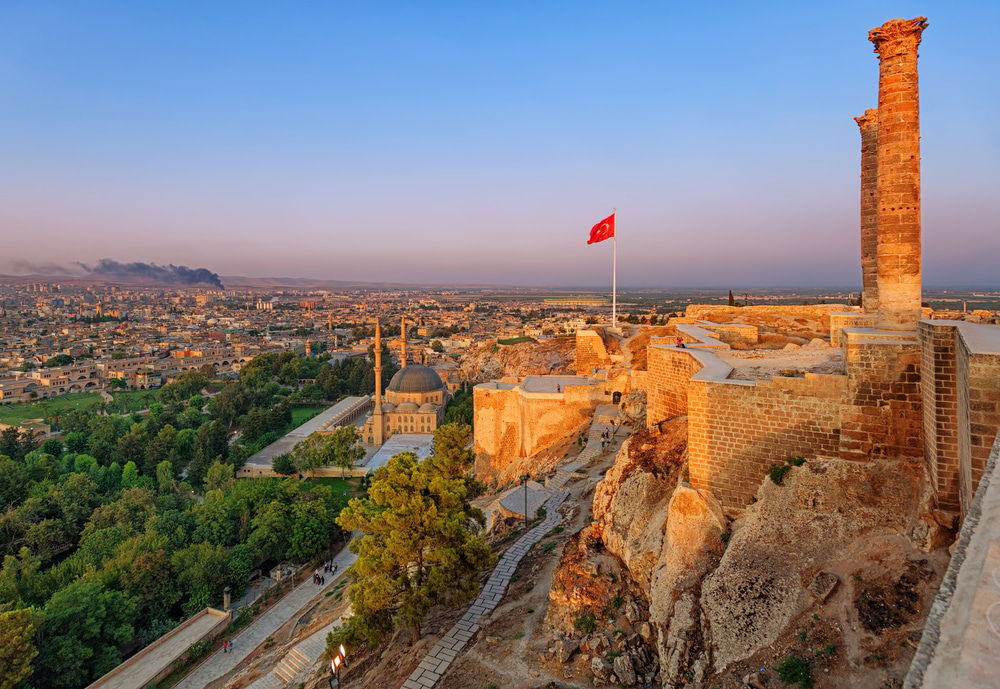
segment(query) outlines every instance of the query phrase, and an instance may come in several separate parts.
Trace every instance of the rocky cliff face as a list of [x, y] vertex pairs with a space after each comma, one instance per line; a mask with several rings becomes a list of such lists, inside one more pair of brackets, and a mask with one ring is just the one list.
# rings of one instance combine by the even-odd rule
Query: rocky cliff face
[[462, 359], [460, 366], [462, 379], [475, 383], [485, 382], [504, 377], [518, 377], [529, 375], [561, 374], [573, 371], [575, 356], [575, 339], [571, 337], [560, 337], [538, 342], [529, 342], [513, 345], [484, 345], [474, 350]]
[[[663, 687], [686, 688], [782, 686], [796, 672], [809, 674], [817, 687], [887, 688], [896, 686], [911, 658], [926, 612], [947, 559], [948, 519], [929, 510], [928, 484], [921, 464], [889, 459], [863, 463], [811, 458], [800, 466], [789, 466], [779, 484], [763, 476], [756, 500], [741, 517], [729, 525], [712, 495], [689, 488], [683, 480], [685, 421], [680, 417], [665, 424], [660, 436], [641, 431], [628, 440], [595, 492], [592, 523], [574, 556], [579, 562], [614, 556], [629, 585], [641, 596], [650, 645], [655, 649]], [[572, 617], [573, 601], [566, 599], [563, 615]]]

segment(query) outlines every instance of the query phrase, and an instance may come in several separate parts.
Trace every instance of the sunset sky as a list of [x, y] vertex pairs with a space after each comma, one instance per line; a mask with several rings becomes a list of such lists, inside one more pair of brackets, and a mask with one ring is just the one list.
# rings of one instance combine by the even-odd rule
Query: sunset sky
[[203, 266], [224, 275], [295, 276], [353, 280], [598, 286], [608, 282], [611, 244], [585, 245], [590, 225], [619, 208], [619, 283], [626, 286], [859, 286], [859, 136], [853, 117], [876, 105], [878, 63], [866, 32], [891, 18], [927, 15], [929, 22], [920, 51], [925, 286], [1000, 286], [1000, 40], [1000, 2], [474, 2], [102, 2], [6, 0], [0, 8], [0, 274], [100, 258]]

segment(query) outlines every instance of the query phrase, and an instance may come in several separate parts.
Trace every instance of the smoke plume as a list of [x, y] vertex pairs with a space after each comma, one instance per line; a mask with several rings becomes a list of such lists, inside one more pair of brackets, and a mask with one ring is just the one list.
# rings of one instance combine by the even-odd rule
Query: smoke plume
[[212, 285], [221, 289], [225, 288], [217, 274], [205, 268], [192, 268], [170, 264], [162, 265], [140, 262], [123, 263], [110, 259], [100, 259], [97, 263], [91, 266], [81, 263], [77, 264], [89, 274], [117, 280], [171, 284], [195, 285], [200, 284]]

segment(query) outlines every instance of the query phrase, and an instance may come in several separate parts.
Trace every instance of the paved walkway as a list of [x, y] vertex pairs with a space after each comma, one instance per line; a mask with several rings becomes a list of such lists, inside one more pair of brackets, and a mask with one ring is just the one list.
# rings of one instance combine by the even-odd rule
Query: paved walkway
[[587, 444], [574, 461], [561, 467], [551, 476], [545, 480], [545, 488], [552, 490], [560, 490], [574, 473], [604, 453], [601, 436], [604, 431], [611, 431], [612, 436], [623, 428], [619, 420], [619, 408], [615, 405], [600, 405], [596, 410], [588, 433]]
[[478, 631], [481, 620], [492, 612], [501, 601], [512, 576], [520, 562], [530, 549], [535, 544], [563, 518], [558, 509], [570, 493], [564, 491], [555, 495], [545, 503], [547, 514], [541, 522], [526, 533], [510, 548], [504, 553], [487, 582], [483, 590], [458, 622], [432, 648], [402, 685], [402, 689], [432, 689], [454, 660]]
[[[220, 649], [210, 656], [175, 686], [175, 689], [201, 689], [231, 671], [243, 662], [267, 637], [272, 636], [287, 622], [295, 617], [316, 598], [332, 587], [337, 577], [330, 576], [326, 586], [318, 586], [309, 578], [282, 598], [232, 640], [234, 650], [225, 654]], [[356, 555], [345, 547], [334, 559], [338, 572], [344, 572], [356, 559]]]
[[281, 689], [289, 685], [294, 685], [296, 679], [302, 678], [326, 650], [326, 636], [349, 615], [349, 611], [334, 622], [318, 630], [292, 648], [278, 664], [272, 670], [249, 685], [246, 689]]

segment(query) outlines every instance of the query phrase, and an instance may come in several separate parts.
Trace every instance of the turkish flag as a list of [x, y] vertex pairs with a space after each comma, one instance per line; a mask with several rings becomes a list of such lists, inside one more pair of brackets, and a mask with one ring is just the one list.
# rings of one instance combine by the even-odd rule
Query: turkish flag
[[611, 215], [595, 224], [591, 229], [589, 238], [587, 243], [590, 244], [601, 242], [607, 239], [615, 237], [615, 213], [612, 213]]

